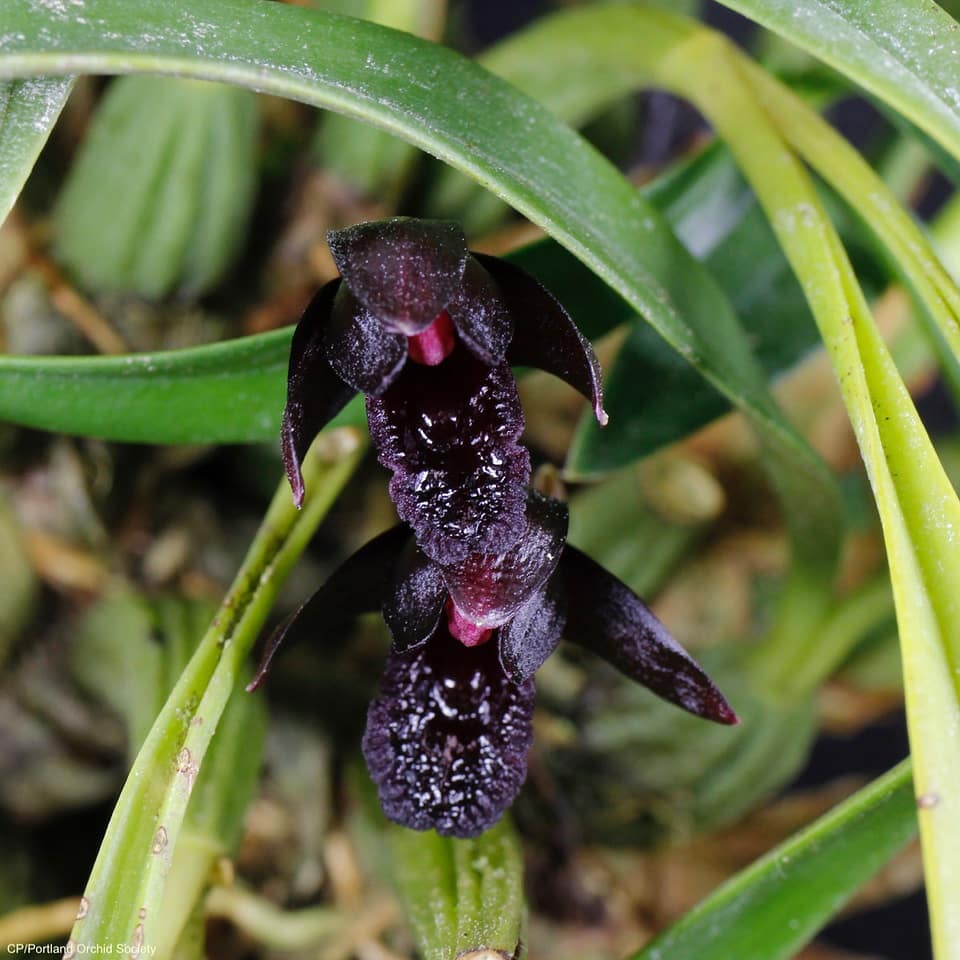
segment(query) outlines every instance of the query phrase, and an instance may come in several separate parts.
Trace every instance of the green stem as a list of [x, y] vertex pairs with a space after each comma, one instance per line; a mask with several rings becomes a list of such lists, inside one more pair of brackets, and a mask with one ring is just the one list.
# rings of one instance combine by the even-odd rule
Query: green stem
[[283, 951], [308, 950], [328, 939], [346, 925], [345, 915], [329, 907], [316, 907], [290, 911], [284, 910], [262, 897], [240, 887], [219, 887], [212, 890], [206, 901], [206, 915], [225, 917], [256, 942], [271, 950]]
[[360, 460], [365, 444], [354, 431], [320, 437], [303, 464], [307, 498], [302, 512], [295, 509], [285, 480], [280, 486], [239, 571], [211, 625], [160, 712], [135, 761], [112, 816], [85, 894], [85, 913], [73, 928], [72, 941], [78, 953], [86, 945], [101, 944], [154, 946], [160, 938], [163, 895], [190, 795], [217, 724], [237, 683], [238, 674], [261, 629], [282, 583]]
[[811, 695], [822, 682], [831, 676], [869, 632], [894, 618], [895, 614], [892, 591], [888, 573], [885, 569], [880, 575], [862, 585], [834, 606], [818, 628], [815, 641], [786, 650], [768, 640], [756, 648], [756, 653], [747, 660], [759, 688], [777, 697], [795, 701]]

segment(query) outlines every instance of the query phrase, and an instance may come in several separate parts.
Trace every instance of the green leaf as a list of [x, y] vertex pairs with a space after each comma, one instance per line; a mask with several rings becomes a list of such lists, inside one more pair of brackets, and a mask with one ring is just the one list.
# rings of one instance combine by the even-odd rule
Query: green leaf
[[[679, 236], [698, 253], [731, 302], [767, 375], [771, 377], [790, 368], [820, 342], [806, 300], [763, 214], [725, 150], [710, 150], [651, 195]], [[604, 379], [607, 407], [618, 412], [603, 429], [591, 417], [582, 418], [565, 467], [573, 476], [583, 477], [619, 468], [699, 428], [729, 410], [729, 402], [694, 373], [680, 357], [663, 349], [650, 327], [636, 322]]]
[[960, 856], [960, 757], [946, 732], [960, 725], [960, 687], [956, 678], [960, 654], [956, 625], [960, 603], [960, 567], [956, 562], [955, 530], [960, 529], [960, 504], [865, 302], [848, 259], [799, 158], [793, 154], [766, 109], [768, 77], [755, 89], [756, 72], [724, 38], [703, 31], [667, 64], [660, 77], [667, 87], [693, 100], [729, 144], [760, 199], [805, 290], [837, 374], [842, 394], [870, 477], [884, 533], [900, 635], [911, 745], [918, 793], [926, 799], [920, 808], [925, 871], [935, 949], [939, 958], [960, 957], [960, 885], [954, 866]]
[[[50, 358], [44, 357], [0, 357], [0, 412], [4, 418], [27, 426], [129, 442], [162, 443], [217, 443], [271, 440], [279, 435], [280, 415], [283, 407], [291, 328], [202, 347], [119, 357]], [[333, 426], [364, 424], [363, 403], [355, 401], [335, 419]]]
[[[370, 24], [307, 11], [241, 0], [207, 1], [158, 8], [144, 0], [90, 0], [82, 17], [64, 19], [48, 9], [18, 0], [5, 13], [13, 39], [0, 55], [0, 74], [11, 75], [71, 67], [92, 71], [171, 70], [205, 79], [227, 80], [356, 115], [391, 130], [484, 181], [565, 244], [643, 313], [676, 348], [762, 423], [774, 424], [779, 419], [730, 312], [705, 272], [686, 254], [658, 217], [607, 162], [542, 107], [453, 52]], [[419, 79], [429, 73], [437, 82], [427, 90]], [[182, 30], [182, 15], [194, 25], [191, 31]], [[786, 435], [782, 423], [773, 428], [779, 439]], [[460, 108], [465, 97], [474, 105], [469, 112]], [[105, 19], [112, 27], [106, 34], [98, 25]]]
[[523, 861], [518, 839], [508, 817], [475, 839], [459, 840], [440, 836], [434, 832], [417, 833], [392, 825], [388, 829], [392, 874], [405, 903], [420, 953], [425, 960], [451, 960], [455, 958], [485, 960], [493, 956], [514, 957], [521, 941], [525, 909], [523, 890]]
[[857, 889], [885, 864], [916, 832], [916, 811], [909, 765], [905, 761], [732, 878], [670, 928], [634, 956], [633, 960], [784, 960], [794, 956], [843, 905]]
[[[117, 712], [127, 728], [132, 763], [169, 694], [186, 667], [216, 608], [207, 602], [168, 597], [151, 604], [128, 588], [117, 588], [97, 603], [85, 617], [70, 650], [72, 673], [88, 692]], [[157, 942], [157, 957], [169, 957], [181, 933], [203, 901], [216, 858], [232, 855], [240, 838], [242, 819], [257, 784], [266, 724], [264, 698], [232, 696], [217, 727], [190, 798], [163, 899], [163, 922]], [[154, 837], [154, 847], [159, 847], [168, 833]]]
[[936, 255], [922, 230], [859, 153], [837, 132], [798, 98], [754, 64], [744, 59], [743, 64], [771, 120], [778, 128], [780, 135], [842, 196], [890, 254], [896, 267], [923, 307], [920, 316], [926, 321], [931, 341], [939, 356], [941, 366], [956, 395], [960, 396], [960, 291]]
[[[212, 624], [202, 638], [144, 741], [118, 800], [85, 892], [86, 910], [73, 928], [71, 939], [77, 954], [97, 944], [154, 946], [170, 934], [164, 912], [168, 875], [175, 864], [182, 830], [190, 835], [191, 823], [184, 823], [191, 794], [204, 772], [204, 761], [251, 649], [280, 586], [357, 463], [364, 445], [359, 442], [338, 461], [323, 463], [316, 448], [306, 459], [308, 499], [302, 512], [293, 506], [286, 480], [281, 484], [245, 559]], [[229, 787], [214, 779], [200, 793], [207, 796], [193, 816], [193, 831], [210, 829], [212, 816], [216, 830], [235, 835], [238, 814], [230, 804]], [[196, 887], [202, 857], [188, 856], [190, 882]], [[214, 763], [228, 762], [234, 743]]]
[[65, 103], [73, 84], [72, 77], [38, 77], [31, 79], [0, 82], [0, 225], [5, 220], [20, 192]]
[[720, 0], [726, 5], [772, 30], [821, 59], [905, 115], [955, 156], [960, 158], [960, 31], [952, 17], [929, 0]]
[[[396, 204], [409, 178], [417, 159], [417, 152], [406, 142], [368, 125], [338, 114], [331, 114], [322, 118], [313, 144], [317, 162], [363, 198], [376, 198], [390, 209]], [[322, 5], [333, 12], [341, 12], [433, 40], [439, 39], [443, 32], [445, 3], [431, 0], [355, 0], [347, 5]], [[344, 6], [344, 10], [338, 11], [336, 6]]]
[[[782, 500], [790, 528], [794, 562], [778, 613], [778, 630], [799, 637], [808, 635], [823, 611], [832, 582], [842, 524], [839, 496], [829, 472], [780, 415], [733, 312], [707, 271], [688, 254], [660, 216], [604, 158], [540, 104], [453, 51], [368, 23], [255, 0], [184, 0], [159, 6], [146, 0], [87, 0], [82, 18], [20, 0], [13, 0], [5, 13], [12, 38], [0, 56], [0, 76], [62, 71], [175, 72], [203, 79], [232, 82], [359, 117], [392, 132], [475, 178], [547, 231], [622, 296], [688, 362], [744, 412], [762, 440], [763, 461]], [[696, 28], [658, 10], [617, 6], [596, 9], [605, 16], [626, 18], [622, 25], [586, 16], [552, 19], [538, 39], [546, 53], [557, 42], [576, 59], [565, 73], [576, 76], [581, 41], [595, 54], [611, 38], [635, 34], [625, 71], [640, 81]]]

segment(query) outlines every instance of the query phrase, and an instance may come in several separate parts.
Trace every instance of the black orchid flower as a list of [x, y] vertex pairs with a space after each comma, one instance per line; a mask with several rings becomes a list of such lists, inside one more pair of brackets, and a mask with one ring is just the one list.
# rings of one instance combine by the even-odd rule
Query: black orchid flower
[[262, 683], [281, 644], [327, 635], [361, 613], [381, 610], [393, 639], [379, 693], [369, 708], [362, 748], [386, 815], [405, 826], [461, 837], [475, 836], [492, 825], [511, 804], [526, 777], [526, 757], [532, 741], [533, 675], [564, 637], [599, 654], [632, 679], [693, 714], [727, 725], [738, 719], [714, 684], [630, 589], [575, 548], [565, 545], [567, 510], [563, 503], [529, 492], [516, 545], [502, 554], [477, 554], [446, 564], [435, 563], [418, 547], [410, 529], [402, 524], [373, 540], [347, 560], [270, 640], [250, 690]]
[[501, 553], [517, 541], [530, 474], [529, 455], [518, 442], [524, 422], [510, 365], [537, 366], [566, 380], [590, 400], [599, 419], [605, 423], [599, 368], [592, 350], [561, 305], [530, 275], [503, 260], [468, 252], [461, 228], [452, 222], [396, 218], [331, 232], [327, 238], [341, 277], [319, 290], [298, 324], [292, 343], [282, 435], [285, 466], [298, 505], [304, 497], [299, 465], [314, 436], [358, 390], [366, 394], [369, 426], [381, 462], [393, 472], [390, 490], [401, 518], [411, 525], [423, 550], [438, 563], [455, 562], [474, 552]]

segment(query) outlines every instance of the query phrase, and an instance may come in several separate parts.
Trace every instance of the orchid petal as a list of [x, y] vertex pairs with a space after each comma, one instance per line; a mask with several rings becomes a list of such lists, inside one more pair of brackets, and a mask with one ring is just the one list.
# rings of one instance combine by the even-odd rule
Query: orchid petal
[[494, 824], [511, 804], [526, 777], [527, 755], [532, 741], [533, 681], [511, 684], [503, 674], [494, 640], [469, 649], [451, 638], [443, 622], [428, 643], [404, 654], [390, 653], [380, 690], [369, 710], [362, 748], [372, 778], [378, 787], [381, 805], [388, 818], [413, 829], [435, 829], [442, 835], [472, 838]]
[[267, 641], [257, 671], [247, 690], [252, 691], [259, 687], [268, 674], [273, 660], [280, 647], [315, 638], [327, 638], [342, 633], [350, 620], [362, 614], [379, 610], [387, 597], [393, 582], [396, 562], [412, 536], [406, 525], [397, 525], [369, 542], [349, 557], [295, 613], [280, 624]]
[[498, 283], [514, 320], [514, 334], [507, 352], [507, 358], [511, 365], [536, 367], [563, 379], [591, 402], [597, 420], [604, 426], [608, 418], [603, 406], [601, 373], [598, 361], [590, 343], [584, 338], [563, 306], [532, 276], [512, 263], [491, 256], [474, 254]]
[[393, 639], [393, 651], [401, 653], [420, 645], [428, 640], [435, 630], [443, 611], [447, 593], [439, 568], [423, 553], [411, 538], [399, 560], [398, 569], [383, 607], [383, 617]]
[[488, 365], [496, 365], [503, 361], [513, 333], [513, 321], [497, 283], [472, 255], [467, 262], [461, 286], [446, 308], [463, 342], [474, 355]]
[[498, 630], [501, 665], [514, 683], [521, 683], [531, 678], [558, 646], [566, 621], [566, 605], [562, 589], [556, 581], [549, 581], [540, 587], [509, 621]]
[[512, 373], [506, 365], [491, 368], [481, 363], [466, 349], [458, 346], [442, 364], [432, 367], [410, 363], [381, 398], [367, 398], [368, 425], [380, 462], [394, 472], [389, 489], [401, 518], [410, 524], [423, 551], [437, 562], [454, 562], [474, 552], [500, 553], [514, 545], [523, 527], [525, 488], [530, 472], [529, 454], [517, 441], [525, 425]]
[[356, 391], [341, 380], [328, 363], [323, 342], [323, 335], [340, 282], [335, 280], [320, 289], [307, 307], [294, 332], [288, 369], [287, 399], [283, 414], [281, 436], [283, 458], [286, 472], [297, 506], [302, 505], [304, 494], [301, 464], [312, 441], [319, 432], [347, 403]]
[[386, 390], [403, 368], [407, 357], [407, 338], [401, 334], [388, 332], [380, 321], [359, 302], [345, 285], [341, 285], [335, 297], [329, 323], [324, 334], [324, 346], [329, 363], [339, 377], [356, 390], [377, 397]]
[[334, 260], [346, 284], [357, 299], [391, 331], [412, 336], [427, 328], [453, 297], [461, 284], [468, 255], [462, 228], [455, 222], [396, 218], [388, 220], [358, 224], [341, 230], [328, 232], [327, 239]]
[[443, 578], [457, 607], [468, 620], [480, 627], [498, 627], [510, 620], [553, 573], [561, 557], [568, 527], [568, 511], [565, 504], [530, 490], [527, 497], [524, 519], [518, 529], [519, 537], [510, 549], [500, 554], [473, 553], [458, 563], [442, 565]]
[[567, 545], [559, 566], [568, 598], [566, 638], [591, 650], [605, 659], [631, 679], [646, 686], [655, 694], [695, 715], [724, 724], [738, 723], [738, 718], [716, 686], [632, 590], [580, 551]]

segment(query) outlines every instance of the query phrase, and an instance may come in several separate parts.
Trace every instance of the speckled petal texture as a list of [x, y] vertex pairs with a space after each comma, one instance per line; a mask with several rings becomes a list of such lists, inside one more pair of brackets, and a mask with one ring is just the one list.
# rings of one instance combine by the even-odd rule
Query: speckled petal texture
[[447, 311], [464, 343], [480, 360], [490, 365], [499, 364], [504, 360], [507, 348], [513, 333], [513, 321], [499, 288], [500, 287], [472, 255], [467, 262], [461, 287], [447, 306]]
[[529, 680], [553, 652], [559, 643], [566, 623], [566, 603], [561, 584], [557, 578], [543, 585], [531, 596], [510, 621], [499, 629], [499, 645], [501, 662], [505, 671], [513, 682], [518, 683]]
[[436, 829], [440, 834], [458, 837], [475, 837], [494, 824], [512, 802], [526, 777], [527, 755], [532, 741], [533, 681], [513, 684], [502, 673], [495, 639], [470, 649], [451, 638], [443, 623], [428, 643], [406, 654], [390, 654], [379, 694], [370, 706], [362, 748], [373, 780], [378, 786], [382, 808], [389, 818], [412, 829]]
[[395, 218], [388, 220], [360, 224], [327, 234], [328, 243], [335, 262], [346, 284], [357, 299], [391, 331], [411, 336], [426, 329], [454, 296], [461, 284], [468, 254], [462, 228], [454, 222]]
[[513, 546], [524, 529], [525, 486], [530, 474], [529, 453], [516, 442], [525, 426], [514, 379], [508, 366], [487, 367], [461, 346], [436, 368], [409, 363], [382, 398], [367, 397], [369, 429], [381, 463], [394, 472], [389, 489], [400, 517], [412, 526], [419, 544], [426, 554], [439, 563], [454, 562], [476, 552], [501, 553]]
[[411, 540], [407, 545], [397, 565], [397, 570], [382, 609], [384, 620], [391, 634], [394, 652], [402, 652], [426, 642], [435, 631], [447, 598], [447, 591], [439, 569]]
[[358, 391], [378, 396], [386, 390], [404, 366], [407, 358], [407, 340], [403, 335], [386, 331], [380, 321], [357, 301], [345, 285], [341, 285], [335, 297], [329, 323], [324, 333], [324, 349], [330, 365], [342, 380]]

